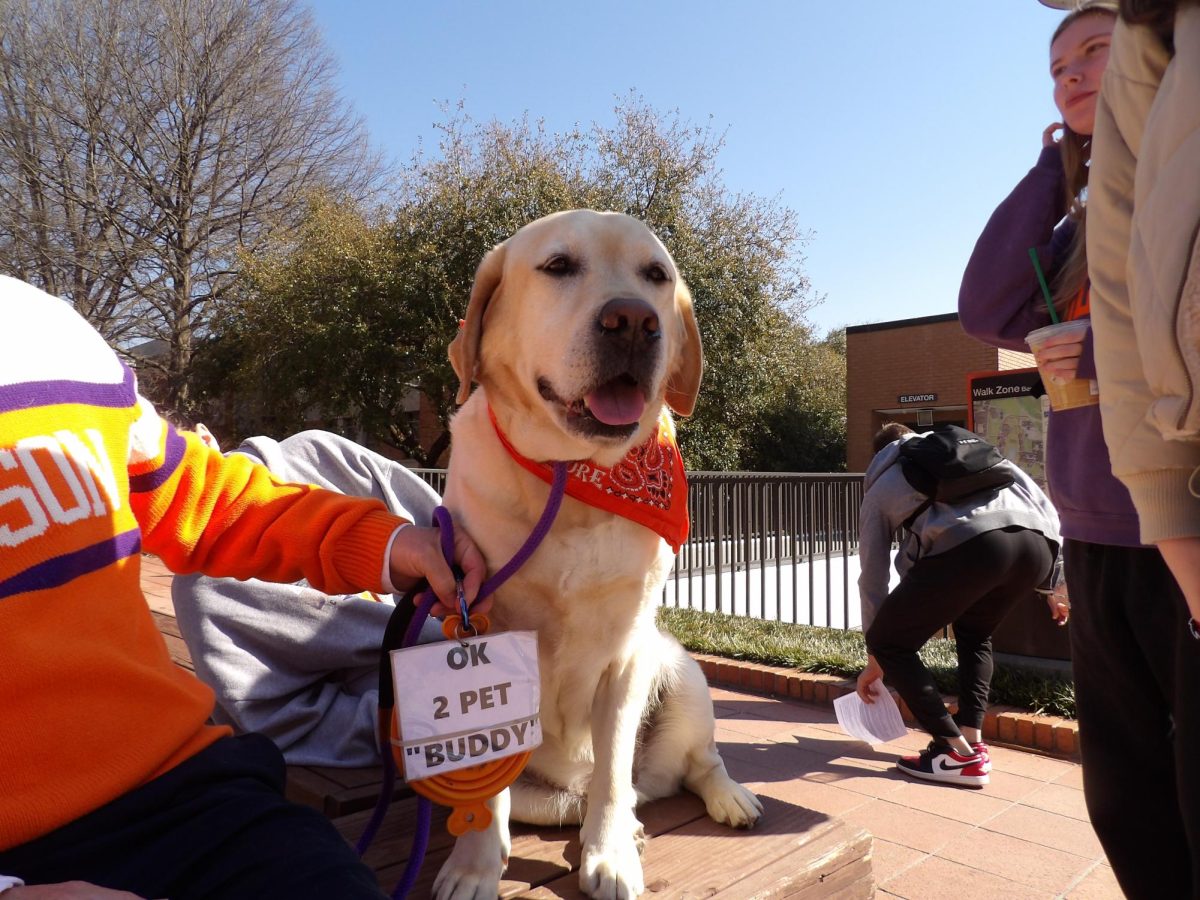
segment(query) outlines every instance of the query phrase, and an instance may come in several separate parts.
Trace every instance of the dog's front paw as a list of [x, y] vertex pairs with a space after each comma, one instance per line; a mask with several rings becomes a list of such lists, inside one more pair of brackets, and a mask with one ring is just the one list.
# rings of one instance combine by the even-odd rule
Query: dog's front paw
[[451, 853], [437, 875], [433, 887], [433, 895], [436, 900], [494, 900], [498, 897], [500, 880], [507, 863], [508, 852], [502, 841], [488, 840], [494, 836], [489, 833], [467, 832], [457, 840]]
[[639, 852], [639, 843], [635, 834], [631, 834], [628, 838], [609, 843], [605, 846], [584, 845], [580, 868], [580, 888], [586, 895], [597, 900], [635, 900], [644, 890], [643, 872]]
[[707, 813], [716, 822], [738, 828], [752, 827], [763, 814], [763, 806], [755, 794], [740, 784], [725, 776], [722, 784], [704, 793]]
[[582, 849], [580, 869], [580, 888], [587, 895], [598, 900], [633, 900], [644, 891], [644, 880], [640, 856], [645, 844], [645, 830], [631, 808], [623, 811], [612, 811], [610, 816], [597, 816], [585, 822], [580, 834]]

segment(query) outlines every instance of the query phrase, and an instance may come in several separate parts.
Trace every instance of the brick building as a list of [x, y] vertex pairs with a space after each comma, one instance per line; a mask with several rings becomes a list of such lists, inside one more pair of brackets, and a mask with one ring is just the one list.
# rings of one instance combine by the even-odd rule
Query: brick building
[[994, 348], [964, 334], [955, 313], [940, 315], [847, 327], [846, 332], [847, 360], [847, 471], [863, 472], [871, 458], [871, 437], [885, 421], [899, 421], [915, 429], [941, 421], [967, 426], [967, 374], [1033, 367], [1031, 354]]
[[[871, 458], [871, 436], [886, 421], [899, 421], [915, 429], [940, 421], [967, 426], [968, 374], [1030, 368], [1035, 364], [1031, 354], [993, 348], [964, 334], [956, 313], [850, 327], [846, 329], [847, 361], [847, 471], [863, 472]], [[1070, 656], [1066, 630], [1053, 625], [1039, 597], [1019, 604], [993, 634], [993, 646], [999, 658], [1065, 670]]]

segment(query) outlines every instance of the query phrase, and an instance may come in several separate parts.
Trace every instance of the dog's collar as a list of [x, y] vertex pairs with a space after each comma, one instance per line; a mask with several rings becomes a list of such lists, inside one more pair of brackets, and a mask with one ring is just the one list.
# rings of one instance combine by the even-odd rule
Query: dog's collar
[[[653, 435], [643, 444], [634, 448], [620, 461], [609, 469], [589, 460], [569, 462], [566, 495], [583, 503], [624, 517], [656, 532], [677, 552], [688, 537], [687, 484], [683, 461], [676, 442], [674, 424], [665, 409]], [[552, 464], [531, 460], [517, 451], [502, 430], [489, 403], [488, 414], [499, 440], [513, 459], [528, 471], [549, 484], [552, 478]]]

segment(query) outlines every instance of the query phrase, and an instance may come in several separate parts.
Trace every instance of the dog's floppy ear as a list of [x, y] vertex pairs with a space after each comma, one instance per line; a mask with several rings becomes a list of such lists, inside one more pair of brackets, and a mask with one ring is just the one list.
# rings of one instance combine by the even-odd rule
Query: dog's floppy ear
[[460, 321], [459, 332], [449, 346], [449, 356], [452, 366], [460, 381], [456, 402], [461, 405], [469, 398], [478, 360], [484, 314], [491, 299], [501, 282], [506, 245], [502, 243], [489, 251], [477, 268], [465, 319]]
[[674, 368], [668, 377], [665, 399], [669, 407], [676, 413], [683, 416], [691, 415], [695, 407], [703, 371], [703, 354], [700, 335], [694, 313], [691, 293], [680, 277], [676, 289], [676, 304], [683, 322], [684, 330], [684, 341]]

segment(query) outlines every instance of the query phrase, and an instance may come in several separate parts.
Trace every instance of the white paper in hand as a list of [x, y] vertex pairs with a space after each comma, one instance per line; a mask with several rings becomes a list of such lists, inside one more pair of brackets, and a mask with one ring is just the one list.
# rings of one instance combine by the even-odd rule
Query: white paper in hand
[[835, 700], [833, 705], [838, 724], [849, 735], [870, 744], [884, 743], [906, 736], [907, 730], [895, 701], [883, 685], [882, 680], [877, 680], [871, 686], [877, 700], [872, 704], [867, 704], [853, 691]]

